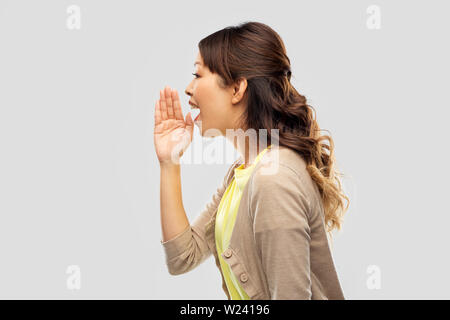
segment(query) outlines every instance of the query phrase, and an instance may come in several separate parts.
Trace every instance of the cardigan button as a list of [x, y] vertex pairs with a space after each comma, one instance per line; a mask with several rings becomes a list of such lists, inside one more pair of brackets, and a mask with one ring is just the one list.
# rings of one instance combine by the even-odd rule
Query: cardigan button
[[231, 257], [232, 253], [231, 249], [227, 249], [224, 253], [224, 256], [227, 258]]
[[246, 282], [248, 279], [248, 277], [246, 273], [242, 273], [240, 276], [240, 280], [243, 282]]

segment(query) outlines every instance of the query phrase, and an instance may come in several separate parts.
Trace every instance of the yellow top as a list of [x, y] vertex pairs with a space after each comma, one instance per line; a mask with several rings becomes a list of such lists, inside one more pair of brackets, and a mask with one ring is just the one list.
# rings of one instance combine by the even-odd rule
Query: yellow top
[[218, 208], [215, 226], [215, 236], [217, 251], [223, 276], [232, 300], [250, 300], [250, 298], [242, 288], [239, 283], [228, 264], [224, 260], [221, 255], [228, 247], [233, 229], [243, 190], [255, 166], [262, 156], [270, 147], [270, 145], [258, 154], [253, 163], [248, 168], [244, 168], [244, 164], [234, 169], [234, 177], [225, 191]]

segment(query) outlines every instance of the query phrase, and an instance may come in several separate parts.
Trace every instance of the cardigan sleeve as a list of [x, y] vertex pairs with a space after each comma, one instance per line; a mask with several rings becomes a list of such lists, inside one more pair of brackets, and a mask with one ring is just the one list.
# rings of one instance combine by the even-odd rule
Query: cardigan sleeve
[[302, 182], [298, 174], [288, 166], [280, 164], [276, 174], [266, 175], [256, 172], [252, 182], [252, 189], [250, 209], [253, 221], [253, 229], [257, 248], [267, 280], [270, 293], [271, 300], [281, 299], [286, 300], [302, 300], [311, 299], [312, 294], [311, 287], [310, 264], [310, 229], [308, 219], [310, 205], [305, 192], [302, 187]]
[[218, 207], [222, 197], [228, 185], [227, 178], [233, 168], [239, 159], [229, 168], [224, 179], [213, 195], [211, 201], [207, 203], [205, 208], [193, 221], [187, 228], [175, 237], [164, 242], [160, 240], [164, 250], [166, 263], [168, 270], [171, 275], [177, 275], [189, 272], [200, 264], [209, 257], [212, 253], [209, 248], [205, 236], [205, 227]]

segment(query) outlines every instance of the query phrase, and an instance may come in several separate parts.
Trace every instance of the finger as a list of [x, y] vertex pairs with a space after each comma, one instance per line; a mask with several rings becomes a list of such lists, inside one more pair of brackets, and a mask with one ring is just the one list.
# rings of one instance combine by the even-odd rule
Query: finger
[[161, 111], [160, 107], [159, 100], [158, 100], [155, 105], [155, 115], [154, 113], [155, 126], [159, 125], [161, 122]]
[[165, 91], [166, 102], [167, 108], [167, 114], [169, 119], [174, 119], [174, 115], [172, 99], [171, 94], [171, 88], [168, 86], [166, 86]]
[[183, 117], [181, 106], [181, 105], [178, 94], [176, 90], [172, 90], [171, 94], [172, 94], [173, 107], [175, 116], [175, 119], [180, 120], [184, 120]]
[[165, 97], [164, 90], [160, 90], [160, 108], [162, 122], [163, 121], [168, 119], [166, 103]]

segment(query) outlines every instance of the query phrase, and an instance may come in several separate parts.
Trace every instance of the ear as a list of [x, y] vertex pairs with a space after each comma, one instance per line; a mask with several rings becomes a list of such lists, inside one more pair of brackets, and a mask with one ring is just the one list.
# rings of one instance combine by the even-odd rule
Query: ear
[[241, 78], [233, 85], [232, 102], [233, 104], [237, 104], [238, 103], [244, 98], [246, 91], [248, 83], [246, 78]]

